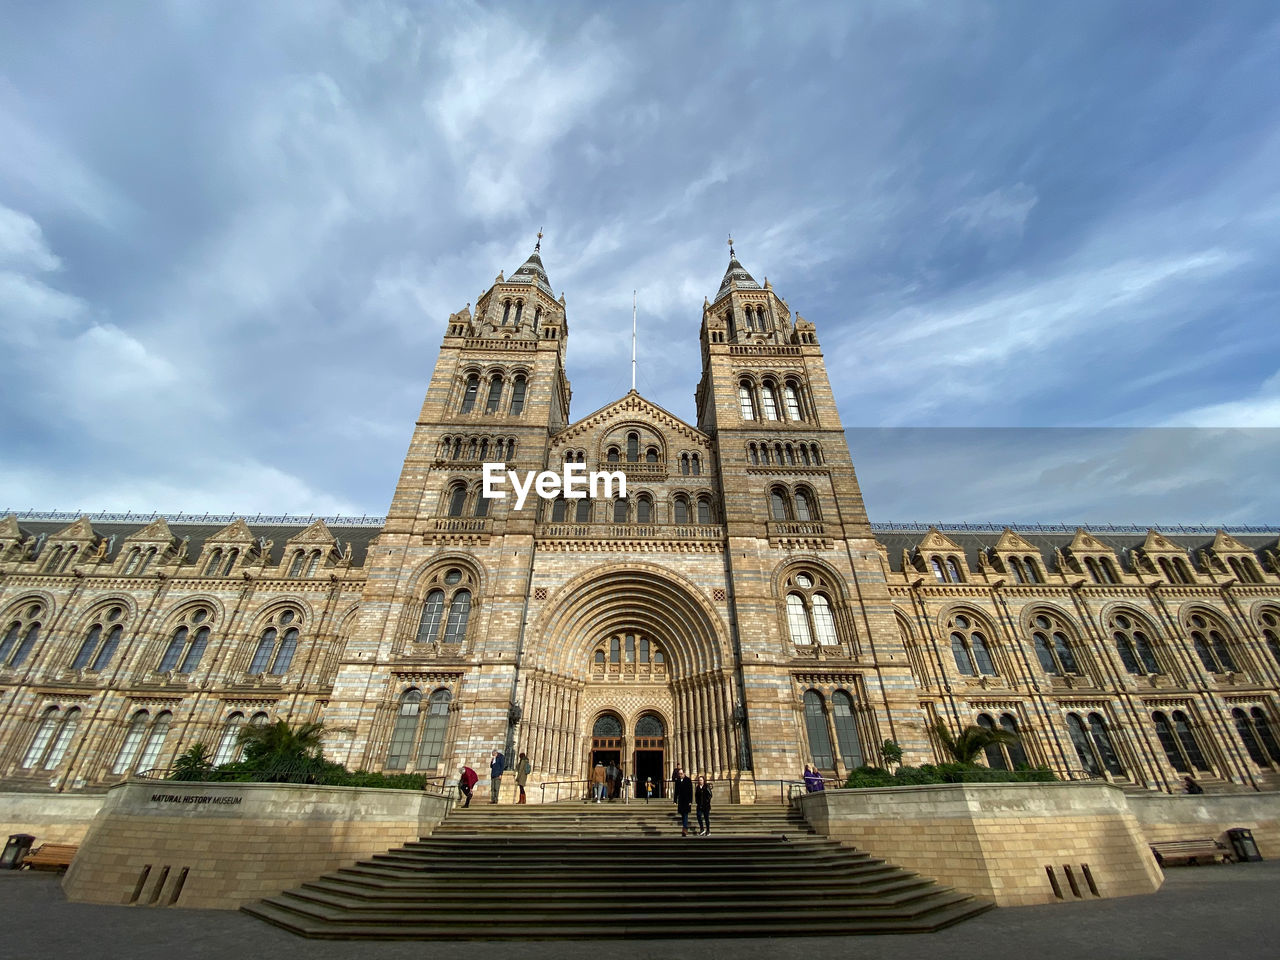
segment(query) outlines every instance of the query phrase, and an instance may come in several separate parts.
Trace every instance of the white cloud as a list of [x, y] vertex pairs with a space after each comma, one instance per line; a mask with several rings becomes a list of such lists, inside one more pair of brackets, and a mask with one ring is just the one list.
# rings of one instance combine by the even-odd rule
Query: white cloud
[[46, 272], [57, 270], [61, 267], [61, 260], [53, 254], [46, 242], [40, 225], [30, 216], [0, 204], [0, 268]]
[[985, 195], [968, 201], [953, 209], [945, 219], [957, 221], [970, 230], [990, 236], [1010, 234], [1018, 235], [1022, 233], [1028, 217], [1039, 199], [1035, 189], [1023, 183], [1018, 183], [1012, 186], [993, 190]]
[[1280, 428], [1280, 370], [1260, 385], [1254, 396], [1235, 401], [1205, 405], [1178, 413], [1167, 421], [1167, 426], [1181, 426], [1223, 428]]

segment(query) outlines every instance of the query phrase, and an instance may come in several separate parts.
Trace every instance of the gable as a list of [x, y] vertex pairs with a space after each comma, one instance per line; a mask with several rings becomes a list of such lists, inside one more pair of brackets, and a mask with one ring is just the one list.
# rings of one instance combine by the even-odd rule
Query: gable
[[335, 543], [335, 539], [323, 520], [318, 519], [310, 525], [288, 540], [287, 544], [303, 544], [316, 543], [331, 544]]
[[628, 425], [647, 426], [666, 437], [692, 443], [707, 451], [711, 449], [710, 437], [632, 390], [625, 396], [570, 425], [552, 438], [552, 446], [576, 443], [605, 431], [622, 428]]
[[1182, 547], [1168, 539], [1153, 528], [1148, 530], [1148, 533], [1142, 545], [1142, 551], [1147, 552], [1170, 552], [1185, 555], [1187, 551]]
[[955, 541], [940, 532], [932, 526], [919, 543], [917, 548], [921, 552], [957, 552], [963, 555], [963, 548]]
[[82, 516], [71, 524], [55, 532], [49, 539], [54, 540], [73, 540], [90, 541], [95, 539], [96, 535], [87, 516]]
[[130, 535], [126, 538], [126, 542], [160, 542], [171, 543], [175, 538], [165, 519], [160, 517], [141, 529]]
[[1075, 535], [1068, 546], [1072, 553], [1089, 552], [1115, 553], [1111, 548], [1094, 537], [1083, 528], [1077, 528]]
[[253, 541], [255, 536], [242, 518], [238, 518], [233, 522], [206, 539], [205, 544], [218, 543], [243, 543]]
[[1250, 548], [1234, 537], [1219, 528], [1211, 547], [1215, 553], [1254, 553]]
[[1014, 552], [1039, 554], [1040, 550], [1026, 539], [1011, 529], [1006, 527], [994, 547], [997, 552]]

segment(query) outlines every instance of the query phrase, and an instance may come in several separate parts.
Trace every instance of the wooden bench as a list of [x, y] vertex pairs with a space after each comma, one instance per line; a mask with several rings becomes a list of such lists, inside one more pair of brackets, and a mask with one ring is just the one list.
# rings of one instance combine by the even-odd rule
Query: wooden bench
[[1159, 865], [1163, 867], [1174, 861], [1190, 864], [1226, 862], [1231, 862], [1231, 853], [1228, 848], [1211, 838], [1160, 842], [1149, 844]]
[[71, 863], [78, 850], [78, 845], [54, 843], [45, 843], [29, 854], [23, 859], [22, 866], [42, 870], [65, 870]]

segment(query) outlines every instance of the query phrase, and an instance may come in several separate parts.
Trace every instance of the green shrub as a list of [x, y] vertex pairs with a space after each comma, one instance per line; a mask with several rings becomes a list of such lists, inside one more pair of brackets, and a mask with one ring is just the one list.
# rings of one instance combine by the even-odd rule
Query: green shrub
[[901, 766], [894, 775], [881, 768], [864, 766], [852, 771], [845, 785], [846, 788], [861, 788], [903, 786], [950, 783], [985, 783], [1052, 782], [1058, 779], [1054, 773], [1046, 767], [1024, 767], [1015, 771], [996, 770], [973, 764], [947, 763], [938, 765], [926, 764], [917, 767]]

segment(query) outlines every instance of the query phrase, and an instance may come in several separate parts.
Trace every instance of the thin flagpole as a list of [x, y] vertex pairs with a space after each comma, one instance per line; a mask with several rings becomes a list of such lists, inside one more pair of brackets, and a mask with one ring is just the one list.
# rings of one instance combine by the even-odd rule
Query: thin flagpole
[[633, 290], [633, 336], [632, 365], [632, 390], [636, 390], [636, 291]]

